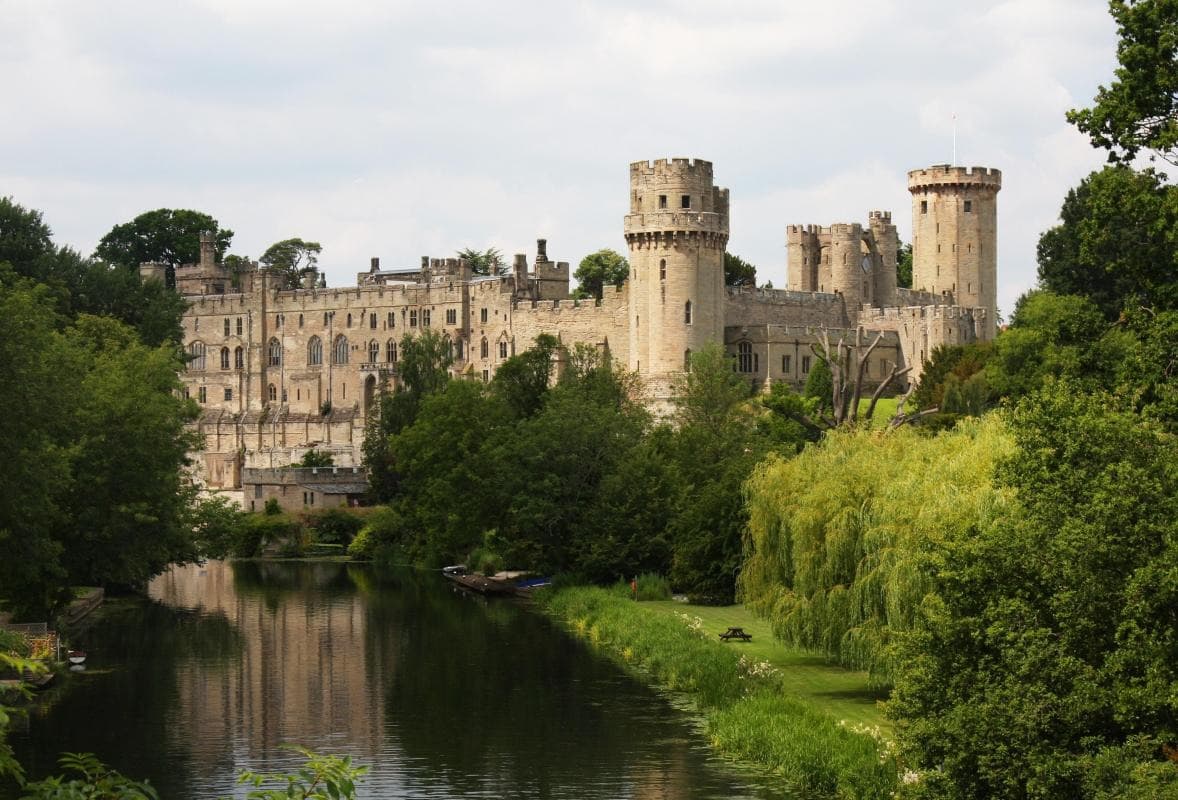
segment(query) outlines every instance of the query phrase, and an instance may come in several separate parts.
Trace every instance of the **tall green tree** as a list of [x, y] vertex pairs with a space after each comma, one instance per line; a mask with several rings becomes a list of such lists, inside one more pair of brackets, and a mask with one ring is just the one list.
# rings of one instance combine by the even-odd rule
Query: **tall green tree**
[[918, 624], [900, 640], [901, 669], [892, 701], [906, 761], [920, 774], [912, 798], [1059, 798], [1178, 798], [1178, 767], [1168, 759], [1178, 727], [1173, 691], [1178, 682], [1178, 629], [1173, 620], [1178, 601], [1178, 453], [1175, 442], [1135, 416], [1114, 410], [1113, 397], [1085, 394], [1073, 383], [1049, 381], [1042, 390], [1023, 400], [1008, 417], [1018, 451], [1000, 465], [996, 476], [1002, 493], [1014, 493], [1022, 509], [979, 525], [951, 530], [938, 563], [938, 588], [920, 603]]
[[1178, 165], [1178, 3], [1173, 0], [1110, 0], [1110, 11], [1117, 24], [1119, 40], [1117, 49], [1118, 67], [1111, 85], [1099, 87], [1094, 104], [1091, 108], [1070, 111], [1067, 119], [1089, 136], [1094, 146], [1110, 150], [1110, 161], [1130, 162], [1144, 149], [1170, 163]]
[[298, 238], [291, 238], [274, 243], [264, 252], [259, 261], [264, 266], [278, 271], [288, 289], [302, 288], [309, 278], [317, 275], [317, 261], [323, 247], [317, 242], [309, 241]]
[[549, 387], [553, 370], [553, 358], [559, 347], [558, 339], [548, 334], [539, 334], [531, 348], [524, 352], [511, 357], [499, 366], [492, 381], [492, 386], [518, 417], [528, 417], [539, 411]]
[[109, 318], [81, 316], [67, 334], [70, 342], [88, 363], [77, 398], [72, 487], [68, 502], [71, 522], [63, 532], [66, 547], [63, 559], [75, 583], [138, 587], [173, 563], [182, 563], [198, 557], [186, 524], [189, 495], [180, 469], [199, 442], [184, 424], [195, 418], [195, 405], [179, 396], [181, 360], [174, 347], [147, 348], [128, 327]]
[[1067, 195], [1061, 210], [1061, 224], [1045, 232], [1038, 241], [1039, 286], [1055, 293], [1080, 295], [1093, 301], [1109, 320], [1115, 319], [1126, 305], [1144, 305], [1157, 310], [1178, 310], [1178, 188], [1166, 183], [1161, 175], [1151, 170], [1137, 171], [1125, 166], [1112, 166], [1091, 174]]
[[100, 241], [93, 256], [136, 272], [141, 262], [159, 262], [168, 266], [168, 286], [174, 286], [174, 269], [178, 264], [198, 262], [200, 253], [199, 238], [201, 233], [213, 233], [215, 242], [217, 260], [225, 255], [233, 236], [233, 231], [220, 228], [218, 222], [208, 214], [192, 210], [161, 208], [141, 214], [129, 222], [114, 226]]
[[79, 376], [85, 365], [55, 328], [59, 323], [49, 290], [16, 277], [11, 271], [0, 271], [0, 363], [5, 364], [5, 380], [0, 382], [0, 469], [5, 489], [0, 494], [0, 599], [22, 619], [43, 619], [66, 596], [69, 578], [61, 561], [63, 546], [59, 533], [68, 518], [65, 507], [73, 484], [71, 466], [74, 455], [71, 444]]
[[897, 259], [896, 264], [897, 286], [903, 288], [912, 288], [913, 276], [913, 247], [911, 243], [898, 242]]
[[573, 296], [583, 299], [591, 298], [602, 299], [605, 285], [621, 287], [625, 282], [629, 274], [629, 263], [623, 256], [611, 249], [602, 249], [584, 257], [574, 273], [578, 286]]
[[457, 258], [468, 261], [473, 275], [501, 275], [506, 273], [507, 267], [499, 250], [493, 247], [483, 250], [467, 247], [457, 252]]
[[756, 276], [756, 267], [738, 256], [725, 251], [724, 258], [725, 286], [755, 286]]

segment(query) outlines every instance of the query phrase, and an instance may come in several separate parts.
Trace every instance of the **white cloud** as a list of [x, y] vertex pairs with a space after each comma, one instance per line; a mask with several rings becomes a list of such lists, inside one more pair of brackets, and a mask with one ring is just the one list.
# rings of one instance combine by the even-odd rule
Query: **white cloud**
[[865, 219], [868, 209], [889, 208], [907, 239], [910, 217], [905, 172], [951, 158], [952, 114], [957, 113], [958, 161], [1000, 167], [1005, 174], [1000, 206], [1001, 305], [1005, 310], [1034, 279], [1034, 246], [1040, 232], [1053, 223], [1066, 190], [1103, 160], [1062, 118], [1067, 108], [1085, 103], [1112, 73], [1116, 32], [1102, 0], [1015, 0], [954, 7], [930, 0], [813, 3], [733, 2], [474, 3], [344, 2], [331, 5], [270, 0], [194, 0], [184, 3], [57, 4], [9, 0], [0, 37], [0, 89], [11, 110], [0, 130], [0, 192], [43, 212], [60, 239], [88, 252], [109, 227], [159, 205], [201, 208], [237, 232], [234, 250], [256, 256], [271, 242], [294, 234], [320, 240], [332, 283], [350, 283], [373, 254], [390, 263], [415, 263], [422, 254], [445, 256], [464, 246], [496, 246], [510, 254], [547, 235], [553, 256], [572, 261], [603, 246], [621, 247], [630, 160], [683, 155], [709, 159], [733, 197], [732, 247], [780, 286], [784, 281], [784, 225]]

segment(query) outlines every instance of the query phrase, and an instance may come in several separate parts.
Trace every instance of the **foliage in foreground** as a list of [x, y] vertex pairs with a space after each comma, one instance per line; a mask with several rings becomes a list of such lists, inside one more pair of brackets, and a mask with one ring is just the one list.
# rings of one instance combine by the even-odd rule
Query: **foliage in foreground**
[[889, 798], [897, 786], [896, 765], [886, 745], [871, 736], [849, 730], [821, 710], [783, 691], [779, 674], [766, 665], [747, 663], [735, 651], [712, 642], [690, 621], [650, 610], [603, 589], [571, 588], [555, 592], [546, 602], [547, 611], [563, 621], [574, 633], [632, 669], [642, 671], [667, 688], [688, 694], [705, 718], [713, 745], [727, 756], [754, 763], [780, 776], [791, 788], [807, 794], [843, 798]]
[[994, 488], [993, 474], [996, 463], [1011, 452], [1012, 444], [999, 417], [964, 422], [956, 431], [931, 438], [905, 428], [884, 435], [868, 431], [831, 431], [822, 443], [790, 461], [772, 459], [761, 464], [746, 486], [750, 522], [740, 588], [745, 603], [770, 620], [777, 635], [793, 645], [826, 652], [847, 667], [868, 670], [876, 682], [890, 683], [898, 673], [892, 644], [895, 633], [913, 627], [921, 601], [931, 590], [945, 539], [956, 532], [970, 529], [997, 515], [1010, 513], [1010, 497]]

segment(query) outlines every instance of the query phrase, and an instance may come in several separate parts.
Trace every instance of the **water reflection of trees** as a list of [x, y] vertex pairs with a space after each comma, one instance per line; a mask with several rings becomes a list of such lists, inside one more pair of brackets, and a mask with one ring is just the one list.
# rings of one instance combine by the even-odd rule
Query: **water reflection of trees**
[[90, 653], [87, 672], [70, 675], [45, 717], [30, 725], [27, 733], [14, 742], [20, 759], [33, 777], [58, 772], [57, 756], [64, 751], [93, 751], [112, 766], [130, 776], [149, 776], [164, 796], [181, 796], [205, 767], [194, 769], [189, 754], [176, 751], [175, 710], [181, 664], [197, 661], [205, 671], [223, 669], [238, 658], [243, 643], [240, 634], [224, 615], [209, 615], [149, 601], [128, 599], [106, 604], [100, 620], [75, 638], [74, 644]]
[[[386, 728], [408, 760], [426, 765], [412, 770], [413, 781], [427, 776], [449, 785], [456, 793], [491, 792], [505, 796], [551, 796], [569, 788], [599, 786], [602, 780], [617, 780], [629, 796], [640, 796], [643, 782], [656, 782], [659, 797], [696, 796], [687, 787], [694, 773], [681, 726], [668, 723], [665, 706], [656, 695], [620, 675], [616, 667], [586, 653], [582, 646], [551, 628], [547, 620], [508, 602], [482, 602], [451, 593], [438, 576], [424, 581], [403, 576], [386, 579], [395, 591], [381, 591], [369, 596], [367, 632], [370, 652], [382, 652], [382, 663], [397, 665], [385, 679]], [[652, 762], [651, 745], [658, 747], [657, 763]], [[601, 764], [609, 764], [609, 779], [602, 775]], [[679, 762], [668, 772], [667, 762]]]

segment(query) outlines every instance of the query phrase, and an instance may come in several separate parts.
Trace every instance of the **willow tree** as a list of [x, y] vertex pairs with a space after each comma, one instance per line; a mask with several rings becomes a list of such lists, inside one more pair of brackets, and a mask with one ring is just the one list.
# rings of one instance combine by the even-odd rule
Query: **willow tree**
[[895, 631], [910, 629], [939, 569], [940, 541], [1011, 511], [1012, 495], [994, 488], [995, 464], [1013, 449], [1000, 417], [970, 420], [951, 433], [929, 438], [906, 428], [884, 435], [867, 431], [836, 430], [792, 460], [770, 459], [760, 465], [746, 484], [749, 522], [739, 589], [743, 601], [771, 621], [776, 634], [792, 645], [824, 651], [849, 667], [869, 670], [878, 683], [891, 683], [894, 668], [890, 646]]

